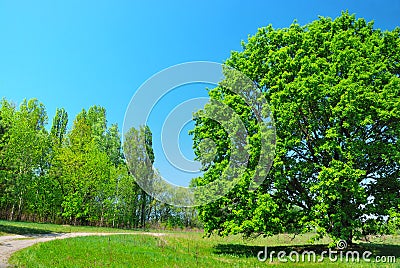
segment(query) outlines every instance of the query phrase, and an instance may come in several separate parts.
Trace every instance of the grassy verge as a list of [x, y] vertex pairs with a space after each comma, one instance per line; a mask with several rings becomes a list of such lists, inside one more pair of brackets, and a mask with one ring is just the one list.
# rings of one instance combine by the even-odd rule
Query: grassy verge
[[[303, 261], [296, 263], [289, 261], [285, 263], [277, 261], [276, 253], [272, 263], [268, 260], [261, 262], [257, 260], [257, 253], [264, 250], [268, 245], [268, 252], [277, 251], [284, 251], [288, 253], [293, 250], [300, 253], [305, 250], [313, 250], [319, 253], [326, 248], [326, 244], [316, 245], [306, 244], [311, 234], [298, 236], [293, 239], [291, 235], [282, 235], [265, 238], [259, 238], [252, 240], [245, 240], [239, 236], [202, 238], [202, 234], [196, 233], [184, 232], [180, 233], [170, 233], [161, 237], [156, 237], [145, 235], [116, 235], [104, 237], [83, 237], [60, 240], [37, 244], [14, 254], [10, 261], [18, 267], [150, 267], [281, 267], [398, 267], [400, 262], [400, 236], [390, 236], [377, 238], [370, 243], [360, 243], [351, 249], [362, 253], [367, 250], [373, 252], [370, 263], [363, 261], [356, 263], [341, 261], [332, 262], [326, 257], [322, 263]], [[376, 264], [373, 258], [378, 255], [385, 256], [397, 256], [397, 264]]]
[[[118, 229], [114, 228], [93, 227], [87, 226], [74, 226], [66, 225], [46, 224], [25, 222], [20, 222], [6, 221], [0, 220], [0, 235], [13, 234], [22, 234], [20, 235], [29, 234], [35, 234], [58, 233], [85, 232], [92, 233], [98, 233], [105, 232], [110, 233], [131, 232], [135, 230]], [[144, 231], [141, 229], [137, 231]]]

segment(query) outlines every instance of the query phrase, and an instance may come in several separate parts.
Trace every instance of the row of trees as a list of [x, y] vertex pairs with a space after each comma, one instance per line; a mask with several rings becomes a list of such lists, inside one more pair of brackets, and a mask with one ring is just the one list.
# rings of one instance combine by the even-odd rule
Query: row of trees
[[[72, 127], [68, 131], [68, 113], [63, 109], [57, 109], [50, 131], [45, 128], [48, 120], [44, 105], [35, 99], [23, 101], [18, 109], [12, 102], [2, 99], [0, 110], [0, 218], [12, 220], [31, 220], [31, 221], [134, 228], [152, 225], [187, 226], [197, 225], [193, 210], [173, 208], [155, 201], [137, 185], [136, 181], [141, 175], [150, 183], [157, 183], [157, 175], [149, 165], [143, 165], [139, 155], [145, 150], [151, 153], [153, 162], [150, 128], [146, 127], [131, 130], [126, 136], [124, 147], [130, 148], [131, 162], [136, 168], [130, 167], [129, 172], [121, 149], [122, 145], [117, 124], [107, 125], [106, 110], [102, 107], [94, 106], [80, 112], [73, 121]], [[141, 148], [138, 143], [142, 138], [146, 139], [146, 148]]]

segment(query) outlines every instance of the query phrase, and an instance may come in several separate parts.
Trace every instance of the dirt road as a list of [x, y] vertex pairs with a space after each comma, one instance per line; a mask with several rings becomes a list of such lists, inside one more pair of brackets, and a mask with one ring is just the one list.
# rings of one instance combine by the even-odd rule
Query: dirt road
[[162, 233], [151, 233], [145, 232], [141, 233], [137, 232], [135, 233], [58, 233], [42, 234], [22, 235], [18, 235], [0, 236], [0, 268], [4, 268], [7, 267], [9, 257], [15, 252], [19, 250], [33, 245], [40, 242], [45, 242], [50, 241], [56, 239], [63, 239], [72, 237], [91, 236], [102, 236], [123, 234], [125, 235], [129, 234], [134, 235], [142, 234], [146, 235], [159, 236], [165, 235]]

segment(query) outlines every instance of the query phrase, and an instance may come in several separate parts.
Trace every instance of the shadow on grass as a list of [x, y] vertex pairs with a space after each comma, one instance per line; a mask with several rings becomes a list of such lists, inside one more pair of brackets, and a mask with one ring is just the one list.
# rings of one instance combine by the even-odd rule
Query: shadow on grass
[[375, 256], [394, 256], [397, 258], [395, 259], [400, 259], [400, 245], [387, 244], [367, 243], [363, 243], [358, 245], [363, 251], [369, 251], [373, 253], [372, 255]]
[[[214, 253], [224, 255], [231, 255], [239, 257], [257, 257], [258, 252], [265, 251], [265, 246], [253, 246], [238, 244], [217, 244], [214, 248]], [[267, 246], [268, 252], [276, 251], [276, 253], [280, 251], [285, 251], [288, 255], [291, 251], [295, 251], [301, 253], [305, 251], [313, 251], [317, 254], [323, 251], [328, 249], [328, 245], [293, 245], [289, 246]]]
[[25, 235], [32, 234], [48, 234], [52, 233], [52, 232], [48, 230], [32, 228], [24, 227], [13, 226], [5, 225], [0, 224], [0, 232], [11, 234]]
[[[355, 244], [343, 250], [343, 252], [350, 251], [358, 251], [361, 256], [364, 252], [368, 251], [372, 252], [371, 257], [382, 256], [394, 256], [398, 259], [400, 259], [400, 245], [383, 244], [367, 243], [362, 243], [358, 244]], [[238, 244], [217, 244], [214, 248], [213, 252], [216, 254], [225, 255], [229, 255], [239, 257], [257, 257], [259, 251], [265, 252], [265, 246], [254, 246]], [[304, 252], [308, 252], [312, 251], [319, 255], [324, 251], [329, 251], [328, 245], [302, 245], [280, 246], [270, 246], [266, 245], [268, 253], [269, 254], [275, 251], [274, 256], [276, 257], [279, 251], [284, 251], [287, 255], [294, 251], [300, 254]], [[332, 252], [333, 251], [338, 249], [332, 248]]]

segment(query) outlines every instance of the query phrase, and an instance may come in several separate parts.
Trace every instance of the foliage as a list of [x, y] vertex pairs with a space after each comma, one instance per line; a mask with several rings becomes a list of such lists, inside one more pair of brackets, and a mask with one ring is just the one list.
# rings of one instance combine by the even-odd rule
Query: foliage
[[[3, 99], [0, 106], [0, 218], [12, 220], [28, 220], [39, 222], [66, 223], [76, 225], [93, 225], [132, 228], [148, 225], [160, 226], [160, 221], [168, 222], [168, 218], [177, 215], [183, 219], [190, 214], [175, 214], [173, 209], [166, 209], [164, 205], [154, 200], [141, 190], [136, 181], [141, 174], [129, 174], [122, 151], [121, 136], [116, 124], [107, 125], [106, 112], [105, 107], [93, 106], [87, 110], [83, 110], [76, 116], [70, 129], [68, 129], [68, 113], [63, 109], [57, 109], [50, 130], [46, 130], [47, 116], [44, 105], [35, 99], [23, 101], [18, 110], [14, 104]], [[147, 127], [141, 132], [146, 143], [145, 150], [150, 151], [150, 165], [142, 165], [139, 159], [138, 166], [144, 175], [154, 176], [151, 164], [154, 159], [152, 151], [151, 130]], [[138, 145], [131, 143], [132, 147]]]
[[[222, 235], [241, 233], [248, 235], [270, 235], [281, 232], [304, 232], [315, 228], [320, 237], [327, 233], [336, 240], [344, 239], [351, 244], [353, 237], [362, 235], [363, 223], [370, 217], [384, 223], [389, 215], [394, 223], [398, 218], [400, 199], [400, 105], [400, 28], [383, 32], [364, 20], [344, 12], [334, 20], [323, 17], [303, 27], [295, 22], [288, 28], [275, 29], [271, 26], [262, 28], [243, 45], [243, 51], [232, 53], [226, 64], [244, 73], [263, 91], [271, 107], [276, 127], [276, 154], [272, 168], [261, 187], [249, 193], [249, 178], [257, 165], [258, 153], [257, 137], [254, 116], [236, 94], [226, 90], [221, 85], [209, 92], [210, 97], [231, 107], [241, 118], [249, 133], [250, 147], [250, 161], [245, 174], [230, 193], [216, 202], [201, 207], [199, 213], [208, 234], [215, 232]], [[193, 183], [199, 186], [217, 180], [229, 161], [229, 142], [222, 126], [215, 121], [199, 118], [193, 131], [195, 145], [199, 145], [203, 139], [211, 139], [215, 142], [217, 150], [215, 158], [203, 163], [205, 174]], [[196, 153], [200, 159], [201, 152], [197, 146]]]

